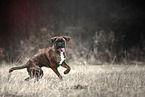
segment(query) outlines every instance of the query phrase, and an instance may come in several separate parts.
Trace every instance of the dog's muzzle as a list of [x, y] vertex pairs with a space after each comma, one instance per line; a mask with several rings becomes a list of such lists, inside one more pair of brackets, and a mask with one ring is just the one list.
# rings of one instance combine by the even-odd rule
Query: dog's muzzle
[[65, 43], [59, 42], [58, 42], [56, 46], [57, 50], [61, 52], [65, 52]]

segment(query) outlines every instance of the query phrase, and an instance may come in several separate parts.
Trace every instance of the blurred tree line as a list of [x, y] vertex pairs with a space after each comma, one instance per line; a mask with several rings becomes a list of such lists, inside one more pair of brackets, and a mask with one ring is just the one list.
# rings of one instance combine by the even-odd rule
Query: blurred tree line
[[129, 1], [125, 0], [10, 0], [2, 0], [0, 4], [0, 57], [0, 61], [7, 62], [15, 62], [23, 59], [26, 57], [30, 57], [34, 54], [52, 45], [50, 38], [54, 36], [67, 35], [71, 37], [71, 41], [68, 45], [68, 49], [69, 58], [72, 62], [77, 61], [82, 64], [86, 64], [88, 62], [93, 64], [97, 64], [101, 62], [124, 62], [128, 61], [135, 60], [143, 61], [145, 54], [145, 35], [144, 22], [145, 18], [144, 7], [143, 2], [139, 0], [133, 0]]

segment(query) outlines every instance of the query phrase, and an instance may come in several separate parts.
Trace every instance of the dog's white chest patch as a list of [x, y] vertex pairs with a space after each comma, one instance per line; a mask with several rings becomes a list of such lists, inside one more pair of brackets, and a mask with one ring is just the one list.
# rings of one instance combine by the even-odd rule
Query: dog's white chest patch
[[64, 57], [64, 53], [62, 52], [60, 52], [60, 60], [59, 64], [62, 64], [63, 62], [66, 58]]

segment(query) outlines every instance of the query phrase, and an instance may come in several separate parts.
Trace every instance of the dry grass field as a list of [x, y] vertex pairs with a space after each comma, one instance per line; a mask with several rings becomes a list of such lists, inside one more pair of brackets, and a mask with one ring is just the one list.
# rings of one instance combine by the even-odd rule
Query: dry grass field
[[44, 70], [44, 74], [43, 78], [38, 81], [39, 82], [33, 80], [29, 81], [24, 81], [24, 79], [29, 76], [28, 75], [25, 69], [12, 72], [12, 74], [9, 80], [8, 79], [8, 70], [11, 66], [1, 65], [0, 68], [0, 96], [3, 97], [145, 97], [145, 66], [133, 65], [91, 65], [81, 66], [71, 65], [71, 71], [68, 75], [64, 75], [63, 72], [65, 69], [59, 66], [59, 70], [63, 77], [63, 81], [60, 81], [53, 71], [49, 68], [41, 68]]

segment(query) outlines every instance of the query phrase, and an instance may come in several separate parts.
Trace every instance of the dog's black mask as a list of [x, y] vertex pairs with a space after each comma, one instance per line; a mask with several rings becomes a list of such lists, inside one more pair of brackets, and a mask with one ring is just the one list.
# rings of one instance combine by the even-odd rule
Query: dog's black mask
[[55, 37], [51, 38], [52, 44], [53, 42], [55, 47], [58, 51], [62, 51], [65, 52], [66, 41], [67, 43], [70, 39], [70, 37], [66, 36], [61, 36], [59, 37]]
[[65, 41], [62, 39], [58, 39], [56, 42], [56, 49], [65, 48]]

